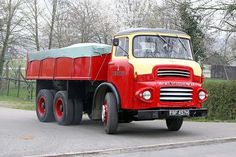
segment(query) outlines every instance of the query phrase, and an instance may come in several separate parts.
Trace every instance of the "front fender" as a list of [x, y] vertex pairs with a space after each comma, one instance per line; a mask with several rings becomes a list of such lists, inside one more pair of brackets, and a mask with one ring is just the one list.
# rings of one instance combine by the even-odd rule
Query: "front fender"
[[91, 115], [93, 120], [100, 120], [102, 119], [101, 114], [102, 110], [102, 106], [104, 101], [105, 96], [107, 92], [111, 92], [114, 93], [116, 99], [118, 111], [119, 111], [120, 107], [120, 96], [118, 91], [115, 86], [112, 83], [106, 82], [102, 83], [96, 88], [93, 98], [92, 113], [92, 115]]

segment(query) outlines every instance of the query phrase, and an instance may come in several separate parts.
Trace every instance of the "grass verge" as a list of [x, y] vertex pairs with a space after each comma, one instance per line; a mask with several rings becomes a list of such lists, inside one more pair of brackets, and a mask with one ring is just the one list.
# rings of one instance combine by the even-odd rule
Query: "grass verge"
[[35, 103], [34, 101], [30, 101], [24, 100], [23, 99], [9, 96], [0, 96], [0, 107], [5, 107], [17, 109], [30, 110], [35, 110]]

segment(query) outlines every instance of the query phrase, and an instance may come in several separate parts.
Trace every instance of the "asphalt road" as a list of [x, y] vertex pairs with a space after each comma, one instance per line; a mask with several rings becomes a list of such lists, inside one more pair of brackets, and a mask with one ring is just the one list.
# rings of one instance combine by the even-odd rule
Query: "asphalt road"
[[118, 128], [119, 134], [113, 135], [109, 135], [105, 134], [102, 123], [90, 121], [87, 117], [84, 117], [81, 125], [73, 126], [60, 126], [55, 123], [40, 123], [37, 119], [35, 112], [31, 111], [20, 110], [4, 108], [0, 108], [0, 156], [36, 156], [40, 155], [47, 156], [61, 156], [65, 155], [80, 156], [114, 156], [120, 157], [133, 155], [134, 156], [152, 156], [163, 155], [180, 157], [195, 154], [199, 154], [199, 156], [220, 156], [222, 155], [236, 157], [236, 123], [216, 123], [184, 122], [182, 129], [178, 132], [168, 132], [164, 121], [151, 121], [133, 122], [129, 124], [120, 124], [119, 129]]
[[99, 155], [96, 157], [102, 157], [100, 156], [107, 157], [167, 157], [165, 156], [170, 157], [234, 157], [236, 156], [236, 152], [235, 148], [236, 146], [236, 142], [231, 143], [214, 144], [208, 145], [202, 145], [191, 147], [187, 147], [172, 149], [158, 150], [154, 150], [135, 152], [120, 153], [112, 154], [102, 154], [101, 156]]

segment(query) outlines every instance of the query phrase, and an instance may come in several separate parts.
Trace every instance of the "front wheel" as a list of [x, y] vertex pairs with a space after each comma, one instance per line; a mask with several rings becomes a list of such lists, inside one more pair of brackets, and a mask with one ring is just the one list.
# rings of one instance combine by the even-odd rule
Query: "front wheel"
[[102, 107], [102, 120], [104, 123], [105, 130], [107, 134], [112, 134], [116, 133], [118, 125], [118, 115], [116, 99], [113, 93], [111, 92], [110, 92], [106, 94], [105, 97], [104, 103]]
[[175, 117], [173, 118], [167, 118], [166, 120], [166, 124], [169, 131], [177, 131], [181, 128], [183, 121], [183, 117]]

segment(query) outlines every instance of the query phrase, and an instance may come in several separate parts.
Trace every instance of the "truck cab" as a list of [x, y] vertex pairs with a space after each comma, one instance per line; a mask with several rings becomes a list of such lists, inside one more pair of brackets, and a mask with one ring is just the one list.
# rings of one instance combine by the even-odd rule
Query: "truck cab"
[[[108, 77], [107, 82], [112, 84], [115, 88], [115, 92], [109, 92], [105, 97], [104, 104], [102, 110], [102, 118], [104, 122], [108, 127], [108, 132], [113, 132], [116, 130], [116, 121], [121, 122], [129, 122], [133, 120], [143, 120], [166, 119], [168, 129], [172, 131], [176, 131], [180, 129], [183, 121], [183, 117], [199, 117], [207, 115], [207, 109], [202, 109], [202, 104], [207, 98], [207, 93], [202, 87], [203, 79], [202, 70], [199, 64], [193, 60], [193, 55], [190, 36], [183, 32], [174, 30], [151, 28], [150, 29], [143, 28], [139, 29], [133, 29], [120, 32], [114, 36], [111, 61], [108, 64]], [[119, 120], [109, 121], [109, 111], [112, 112], [112, 116], [117, 116]], [[117, 107], [113, 111], [109, 110], [115, 103]], [[114, 129], [113, 128], [108, 126], [115, 126]], [[117, 111], [117, 115], [113, 113]], [[116, 98], [120, 101], [115, 101]]]
[[94, 43], [81, 43], [62, 48], [32, 53], [29, 53], [27, 59], [26, 78], [30, 80], [36, 80], [36, 113], [40, 122], [56, 121], [60, 125], [64, 125], [79, 124], [85, 112], [91, 120], [102, 120], [106, 133], [110, 134], [116, 133], [119, 123], [129, 123], [133, 121], [162, 119], [166, 120], [168, 130], [173, 131], [177, 131], [181, 128], [183, 121], [183, 117], [202, 117], [207, 115], [207, 109], [202, 108], [202, 103], [207, 100], [208, 93], [203, 89], [202, 84], [204, 79], [201, 68], [198, 63], [193, 60], [193, 56], [190, 36], [183, 32], [174, 30], [154, 28], [139, 28], [135, 29], [131, 29], [117, 33], [114, 37], [112, 46], [110, 45]]

